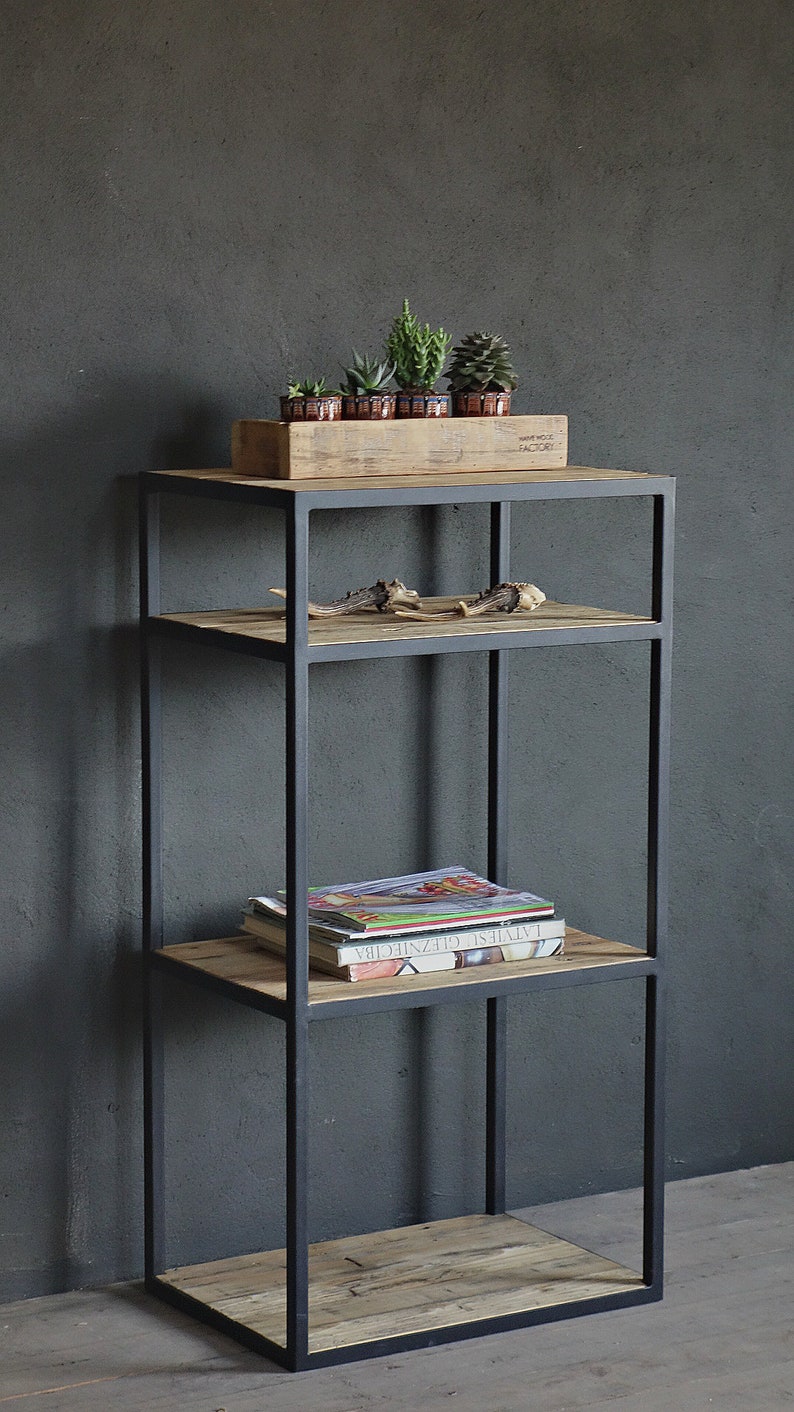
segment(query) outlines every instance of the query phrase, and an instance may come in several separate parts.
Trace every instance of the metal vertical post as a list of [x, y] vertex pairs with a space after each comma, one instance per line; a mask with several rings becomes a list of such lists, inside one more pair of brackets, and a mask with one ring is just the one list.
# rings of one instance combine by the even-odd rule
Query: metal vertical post
[[139, 497], [140, 671], [141, 682], [143, 962], [143, 1074], [145, 1273], [147, 1284], [164, 1269], [164, 1098], [161, 982], [149, 964], [151, 952], [163, 945], [162, 778], [161, 663], [160, 644], [149, 638], [148, 617], [160, 612], [160, 502], [141, 479]]
[[662, 636], [651, 643], [648, 817], [647, 941], [648, 953], [657, 958], [657, 974], [646, 981], [643, 1255], [643, 1278], [661, 1294], [663, 1275], [664, 1179], [664, 957], [667, 929], [669, 829], [669, 799], [674, 492], [670, 490], [654, 498], [652, 593], [652, 615], [662, 626]]
[[[496, 650], [489, 653], [488, 724], [488, 877], [502, 884], [506, 879], [508, 746], [507, 713], [508, 653]], [[486, 1076], [486, 1210], [490, 1215], [504, 1212], [506, 1196], [506, 999], [502, 997], [487, 1000]], [[494, 502], [491, 506], [490, 535], [490, 580], [492, 584], [506, 580], [509, 573], [510, 536], [510, 502]]]
[[296, 493], [286, 514], [287, 651], [286, 670], [286, 851], [287, 935], [286, 973], [287, 989], [286, 1056], [287, 1115], [286, 1134], [286, 1316], [287, 1354], [295, 1372], [307, 1367], [308, 1349], [308, 952], [308, 550], [309, 516], [301, 495]]
[[654, 498], [652, 591], [652, 616], [661, 623], [662, 636], [651, 644], [648, 842], [648, 950], [655, 957], [663, 952], [667, 918], [667, 870], [669, 838], [669, 781], [673, 554], [674, 496], [672, 490]]

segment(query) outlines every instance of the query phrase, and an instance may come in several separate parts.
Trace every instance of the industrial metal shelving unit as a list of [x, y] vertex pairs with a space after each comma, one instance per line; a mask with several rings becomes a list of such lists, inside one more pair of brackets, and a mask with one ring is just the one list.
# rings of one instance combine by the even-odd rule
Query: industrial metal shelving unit
[[[144, 1047], [146, 1284], [151, 1292], [295, 1371], [657, 1300], [662, 1294], [663, 1170], [663, 957], [666, 909], [674, 480], [631, 472], [568, 467], [561, 470], [312, 481], [258, 480], [223, 471], [145, 472], [140, 485], [145, 1001]], [[568, 931], [565, 956], [354, 985], [309, 971], [307, 931], [309, 668], [320, 662], [479, 650], [489, 654], [488, 873], [499, 882], [505, 875], [507, 795], [507, 669], [510, 650], [623, 641], [650, 643], [648, 790], [647, 932], [643, 948]], [[476, 1001], [483, 1002], [487, 1025], [485, 1180], [483, 1214], [310, 1245], [307, 1206], [307, 1079], [310, 1024], [348, 1014]], [[309, 517], [315, 509], [489, 503], [491, 583], [509, 579], [510, 512], [513, 502], [620, 497], [653, 497], [651, 617], [550, 603], [520, 621], [507, 616], [439, 624], [368, 617], [307, 622]], [[171, 637], [278, 662], [285, 669], [288, 949], [285, 963], [241, 936], [163, 946], [161, 651]], [[506, 998], [524, 992], [639, 978], [645, 985], [643, 1269], [635, 1272], [534, 1228], [505, 1213]], [[278, 1018], [286, 1027], [286, 1249], [176, 1269], [165, 1268], [163, 1066], [160, 983], [167, 974]], [[286, 613], [256, 611], [162, 614], [159, 601], [159, 506], [163, 493], [223, 500], [280, 511], [285, 519]]]

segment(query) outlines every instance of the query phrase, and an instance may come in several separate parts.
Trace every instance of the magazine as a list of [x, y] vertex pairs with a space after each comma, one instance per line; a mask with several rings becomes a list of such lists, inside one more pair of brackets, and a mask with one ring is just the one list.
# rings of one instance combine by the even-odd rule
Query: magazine
[[417, 957], [353, 964], [340, 969], [338, 973], [350, 981], [416, 975], [444, 970], [457, 970], [494, 964], [516, 962], [538, 957], [563, 954], [563, 942], [556, 941], [508, 945], [438, 954], [423, 958]]
[[[309, 947], [309, 968], [347, 981], [359, 981], [419, 975], [449, 970], [458, 970], [500, 963], [508, 963], [564, 955], [564, 941], [560, 938], [530, 942], [508, 943], [482, 948], [440, 952], [424, 956], [396, 957], [341, 964]], [[280, 938], [259, 936], [256, 940], [263, 949], [283, 957], [285, 950], [285, 943]]]
[[[352, 932], [361, 932], [374, 936], [470, 924], [474, 925], [502, 920], [551, 916], [555, 904], [530, 892], [517, 891], [495, 884], [458, 864], [434, 871], [308, 889], [309, 918]], [[285, 895], [281, 890], [275, 897], [261, 896], [249, 899], [255, 908], [283, 918], [286, 914]]]
[[[323, 956], [337, 965], [381, 961], [523, 943], [561, 943], [565, 936], [565, 920], [557, 917], [549, 919], [510, 920], [484, 926], [470, 925], [429, 932], [406, 932], [375, 937], [357, 932], [336, 932], [329, 936], [331, 929], [317, 929], [310, 923], [308, 931], [309, 952], [312, 957]], [[286, 920], [252, 908], [243, 914], [243, 928], [247, 933], [267, 940], [283, 954], [286, 950]], [[544, 949], [537, 954], [555, 954]]]

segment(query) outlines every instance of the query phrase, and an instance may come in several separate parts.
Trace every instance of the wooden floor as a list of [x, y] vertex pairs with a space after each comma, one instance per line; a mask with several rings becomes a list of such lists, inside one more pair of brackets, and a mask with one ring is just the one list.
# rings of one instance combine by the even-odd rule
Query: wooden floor
[[[794, 1407], [794, 1163], [670, 1184], [667, 1190], [667, 1289], [662, 1303], [300, 1375], [287, 1374], [221, 1336], [150, 1299], [134, 1284], [22, 1302], [0, 1307], [0, 1408], [64, 1409], [68, 1412], [278, 1412], [417, 1412], [573, 1412], [581, 1408], [593, 1412], [773, 1412]], [[629, 1266], [637, 1260], [639, 1203], [624, 1192], [520, 1212], [535, 1224]]]

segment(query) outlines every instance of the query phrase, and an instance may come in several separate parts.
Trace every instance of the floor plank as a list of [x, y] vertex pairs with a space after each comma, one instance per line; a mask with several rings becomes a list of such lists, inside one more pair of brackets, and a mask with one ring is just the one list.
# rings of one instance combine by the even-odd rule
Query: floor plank
[[[50, 1412], [216, 1412], [371, 1412], [441, 1412], [609, 1412], [776, 1412], [794, 1405], [794, 1250], [794, 1163], [673, 1183], [667, 1188], [668, 1278], [664, 1302], [293, 1377], [221, 1336], [147, 1297], [137, 1284], [21, 1302], [0, 1308], [0, 1412], [45, 1408]], [[562, 1236], [619, 1261], [635, 1240], [637, 1196], [622, 1191], [520, 1213]]]

